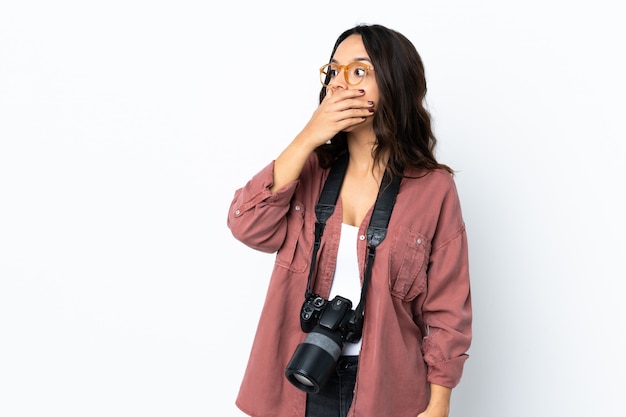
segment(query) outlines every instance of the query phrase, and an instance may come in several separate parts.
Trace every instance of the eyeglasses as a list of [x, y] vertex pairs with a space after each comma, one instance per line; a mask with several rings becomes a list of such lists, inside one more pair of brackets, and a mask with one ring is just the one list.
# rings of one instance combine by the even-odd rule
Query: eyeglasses
[[341, 70], [344, 70], [344, 75], [346, 83], [351, 86], [357, 85], [363, 81], [367, 75], [369, 70], [373, 72], [374, 68], [361, 62], [354, 62], [348, 65], [326, 64], [320, 68], [320, 81], [324, 86], [328, 86], [334, 78], [338, 75]]

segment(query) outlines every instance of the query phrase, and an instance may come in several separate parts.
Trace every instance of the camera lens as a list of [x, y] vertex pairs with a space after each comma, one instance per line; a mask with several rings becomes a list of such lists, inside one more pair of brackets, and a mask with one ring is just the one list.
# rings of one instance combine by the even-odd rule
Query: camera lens
[[306, 386], [314, 387], [312, 386], [316, 385], [310, 380], [306, 377], [302, 375], [296, 373], [292, 375], [298, 382]]
[[335, 369], [337, 361], [341, 353], [343, 346], [342, 336], [337, 332], [332, 332], [318, 325], [307, 335], [303, 342], [297, 347], [295, 352], [286, 368], [286, 377], [296, 387], [308, 393], [317, 393], [330, 377]]

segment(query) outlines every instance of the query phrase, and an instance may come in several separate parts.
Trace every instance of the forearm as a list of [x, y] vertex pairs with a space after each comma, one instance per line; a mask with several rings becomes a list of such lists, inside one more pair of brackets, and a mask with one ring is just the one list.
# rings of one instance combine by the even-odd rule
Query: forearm
[[449, 413], [451, 393], [452, 389], [439, 385], [430, 383], [430, 390], [431, 390], [429, 403], [425, 411], [416, 417], [448, 417]]
[[298, 179], [309, 155], [313, 152], [315, 146], [309, 145], [302, 135], [298, 135], [283, 151], [276, 159], [274, 165], [274, 171], [273, 184], [270, 189], [270, 192], [274, 193], [285, 185]]
[[330, 87], [326, 92], [326, 96], [303, 129], [275, 161], [274, 185], [269, 189], [273, 193], [290, 182], [297, 180], [308, 157], [315, 149], [330, 140], [338, 133], [349, 127], [361, 124], [369, 117], [373, 115], [371, 102], [363, 98], [365, 90], [349, 89], [340, 89], [336, 91]]

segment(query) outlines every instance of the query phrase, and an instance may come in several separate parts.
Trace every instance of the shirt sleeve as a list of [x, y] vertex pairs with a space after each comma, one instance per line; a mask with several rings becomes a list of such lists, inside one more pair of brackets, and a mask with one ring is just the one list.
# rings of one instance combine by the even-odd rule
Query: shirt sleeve
[[429, 262], [427, 293], [422, 309], [424, 321], [427, 327], [427, 332], [422, 345], [425, 360], [428, 365], [428, 382], [452, 388], [460, 382], [464, 363], [468, 356], [466, 352], [470, 346], [472, 335], [471, 329], [472, 317], [469, 272], [467, 235], [461, 214], [456, 188], [452, 187], [442, 204], [437, 235], [435, 239]]
[[251, 178], [244, 187], [236, 190], [228, 212], [227, 225], [235, 238], [250, 247], [268, 253], [276, 252], [281, 246], [285, 238], [287, 226], [286, 215], [290, 207], [290, 203], [299, 181], [294, 181], [284, 186], [274, 193], [270, 193], [270, 188], [273, 184], [274, 161], [273, 161]]

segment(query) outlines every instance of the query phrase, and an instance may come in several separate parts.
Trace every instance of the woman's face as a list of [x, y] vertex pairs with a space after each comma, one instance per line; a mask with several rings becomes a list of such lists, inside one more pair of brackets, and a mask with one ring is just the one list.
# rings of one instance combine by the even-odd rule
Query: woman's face
[[[363, 63], [368, 66], [374, 67], [365, 48], [362, 39], [361, 35], [351, 35], [339, 44], [330, 63], [346, 66], [355, 62]], [[356, 85], [352, 85], [348, 84], [343, 73], [346, 70], [341, 70], [341, 73], [336, 75], [327, 87], [335, 90], [340, 89], [363, 89], [365, 92], [363, 99], [374, 102], [374, 110], [376, 110], [376, 106], [378, 102], [379, 92], [374, 73], [372, 70], [368, 70], [366, 75], [362, 81]], [[356, 127], [361, 127], [365, 125], [372, 126], [373, 117], [368, 117], [366, 122]]]

